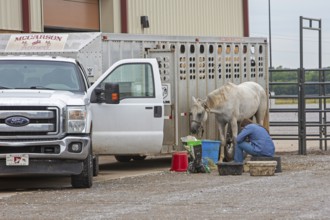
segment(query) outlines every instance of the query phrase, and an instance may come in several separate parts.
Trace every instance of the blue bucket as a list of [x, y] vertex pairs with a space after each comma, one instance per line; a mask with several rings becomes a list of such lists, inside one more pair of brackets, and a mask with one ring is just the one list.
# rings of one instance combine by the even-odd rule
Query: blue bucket
[[202, 140], [202, 163], [206, 165], [208, 165], [208, 159], [212, 160], [215, 163], [213, 164], [217, 164], [218, 160], [221, 142], [220, 141], [210, 140]]

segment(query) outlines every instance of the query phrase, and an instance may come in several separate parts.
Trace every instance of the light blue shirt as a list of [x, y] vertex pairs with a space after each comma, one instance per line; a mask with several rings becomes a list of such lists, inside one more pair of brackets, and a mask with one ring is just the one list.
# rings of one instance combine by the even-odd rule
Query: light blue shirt
[[265, 128], [257, 124], [248, 124], [248, 125], [244, 127], [237, 137], [237, 144], [244, 142], [247, 137], [248, 137], [250, 141], [256, 152], [260, 152], [262, 154], [266, 156], [274, 156], [275, 148], [274, 144], [269, 134]]

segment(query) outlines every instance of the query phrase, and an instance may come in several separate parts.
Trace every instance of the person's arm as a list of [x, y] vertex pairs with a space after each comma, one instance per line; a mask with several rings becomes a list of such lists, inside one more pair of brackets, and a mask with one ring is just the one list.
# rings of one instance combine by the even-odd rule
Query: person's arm
[[238, 135], [236, 139], [237, 143], [241, 143], [241, 142], [245, 141], [246, 138], [250, 133], [251, 132], [249, 128], [248, 127], [247, 125], [246, 127], [244, 127]]

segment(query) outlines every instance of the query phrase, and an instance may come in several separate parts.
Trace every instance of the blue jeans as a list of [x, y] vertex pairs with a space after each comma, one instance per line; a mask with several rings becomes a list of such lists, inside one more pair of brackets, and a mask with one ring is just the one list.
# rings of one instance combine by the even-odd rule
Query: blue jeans
[[253, 146], [248, 142], [243, 142], [239, 144], [238, 143], [235, 149], [234, 161], [237, 162], [242, 163], [244, 159], [244, 153], [242, 152], [245, 152], [253, 156], [261, 156], [263, 155], [259, 152], [257, 152], [255, 151]]

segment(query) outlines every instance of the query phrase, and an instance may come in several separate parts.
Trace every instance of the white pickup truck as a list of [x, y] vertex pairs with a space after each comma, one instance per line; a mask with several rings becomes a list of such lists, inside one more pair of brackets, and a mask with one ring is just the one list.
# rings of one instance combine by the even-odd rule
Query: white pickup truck
[[97, 157], [93, 158], [93, 154], [99, 154], [106, 153], [109, 146], [117, 147], [116, 151], [120, 154], [141, 155], [141, 151], [159, 153], [162, 147], [163, 137], [163, 98], [158, 66], [156, 59], [130, 59], [118, 61], [112, 66], [90, 86], [84, 69], [75, 59], [58, 57], [24, 56], [2, 56], [0, 62], [0, 175], [41, 174], [54, 175], [70, 175], [72, 186], [78, 188], [87, 188], [92, 186], [93, 174], [97, 175], [98, 170]]

